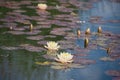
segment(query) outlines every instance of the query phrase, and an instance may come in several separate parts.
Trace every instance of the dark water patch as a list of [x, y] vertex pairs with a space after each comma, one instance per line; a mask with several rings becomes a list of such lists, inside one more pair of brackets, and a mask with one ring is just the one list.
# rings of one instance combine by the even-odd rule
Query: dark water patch
[[0, 18], [4, 18], [6, 13], [12, 11], [12, 9], [1, 6], [0, 7], [0, 12], [3, 12], [0, 14]]

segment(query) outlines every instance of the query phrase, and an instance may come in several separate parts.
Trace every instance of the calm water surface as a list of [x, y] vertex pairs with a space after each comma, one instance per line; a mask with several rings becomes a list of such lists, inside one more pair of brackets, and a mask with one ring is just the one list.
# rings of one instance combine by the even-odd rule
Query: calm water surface
[[[99, 49], [88, 52], [90, 53], [90, 55], [86, 57], [89, 58], [93, 60], [96, 60], [96, 63], [88, 66], [82, 69], [76, 69], [58, 70], [52, 69], [48, 66], [43, 66], [35, 65], [35, 57], [37, 57], [40, 55], [35, 55], [34, 53], [30, 53], [26, 51], [8, 51], [2, 50], [0, 49], [2, 56], [0, 56], [0, 80], [112, 80], [112, 77], [109, 76], [105, 74], [105, 71], [108, 70], [120, 70], [120, 65], [118, 64], [117, 64], [120, 60], [120, 59], [113, 62], [104, 62], [99, 60], [100, 57], [107, 56], [106, 51], [104, 50], [99, 50]], [[100, 1], [93, 4], [93, 8], [92, 8], [89, 10], [81, 10], [79, 11], [80, 15], [80, 19], [86, 21], [86, 23], [80, 25], [80, 29], [84, 31], [86, 28], [90, 27], [91, 29], [91, 31], [95, 32], [99, 25], [101, 26], [104, 31], [109, 31], [118, 34], [120, 34], [120, 23], [116, 23], [112, 23], [107, 20], [119, 20], [119, 22], [120, 22], [120, 3], [112, 2], [109, 0], [100, 0]], [[99, 16], [104, 23], [91, 23], [89, 19], [93, 16]], [[76, 42], [76, 43], [80, 45], [81, 44], [78, 39]], [[30, 54], [25, 54], [28, 53]], [[5, 57], [2, 57], [3, 56]], [[7, 57], [8, 56], [10, 57]]]

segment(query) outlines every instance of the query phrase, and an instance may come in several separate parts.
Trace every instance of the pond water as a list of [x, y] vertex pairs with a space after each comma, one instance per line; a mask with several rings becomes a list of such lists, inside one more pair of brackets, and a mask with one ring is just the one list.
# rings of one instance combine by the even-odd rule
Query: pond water
[[[70, 0], [71, 2], [70, 2], [66, 0], [60, 0], [60, 2], [56, 0], [52, 2], [42, 1], [44, 2], [40, 1], [28, 1], [24, 2], [24, 1], [9, 3], [9, 1], [7, 2], [8, 6], [0, 4], [0, 11], [4, 11], [0, 13], [0, 80], [120, 80], [120, 47], [119, 43], [120, 35], [120, 12], [119, 7], [120, 9], [120, 4], [119, 0], [83, 0], [75, 1], [76, 2], [85, 2], [81, 8], [77, 7], [77, 8], [77, 12], [75, 8], [76, 15], [77, 14], [77, 20], [81, 20], [86, 22], [84, 23], [72, 23], [66, 20], [70, 19], [71, 20], [72, 20], [70, 15], [70, 17], [66, 17], [66, 15], [62, 15], [65, 13], [69, 16], [67, 12], [61, 10], [59, 6], [58, 5], [57, 9], [60, 9], [59, 14], [55, 6], [57, 4], [65, 4], [62, 6], [67, 6], [68, 2], [71, 5], [70, 3], [75, 0]], [[59, 43], [63, 44], [63, 49], [61, 50], [66, 51], [67, 51], [71, 53], [77, 57], [76, 62], [81, 64], [85, 66], [84, 68], [71, 68], [59, 69], [51, 68], [51, 65], [40, 65], [35, 63], [38, 62], [42, 62], [46, 61], [55, 62], [55, 61], [48, 58], [44, 58], [43, 55], [45, 55], [47, 50], [44, 47], [47, 41], [51, 41], [49, 40], [53, 40], [58, 42]], [[43, 13], [37, 10], [35, 6], [39, 3], [38, 2], [46, 3], [50, 6], [47, 12], [43, 12]], [[87, 48], [84, 48], [84, 40], [85, 36], [84, 33], [87, 28], [90, 28], [92, 34], [88, 36], [90, 42]], [[100, 36], [96, 34], [97, 30], [99, 26], [101, 26], [103, 31], [103, 36]], [[35, 26], [32, 32], [29, 31], [29, 24], [32, 23], [34, 27]], [[81, 33], [80, 37], [79, 38], [76, 34], [78, 29], [80, 29]], [[111, 52], [109, 56], [106, 49], [107, 48], [111, 47]], [[68, 12], [72, 9], [63, 9]], [[14, 26], [12, 30], [10, 30], [10, 26]], [[77, 6], [77, 3], [72, 3], [74, 4]], [[27, 13], [27, 11], [31, 13], [31, 14]], [[5, 14], [4, 16], [2, 15]], [[74, 19], [73, 22], [75, 21]], [[67, 23], [67, 28], [66, 26]], [[73, 27], [68, 27], [71, 26]], [[56, 30], [57, 32], [54, 31]], [[67, 32], [69, 33], [64, 33]]]

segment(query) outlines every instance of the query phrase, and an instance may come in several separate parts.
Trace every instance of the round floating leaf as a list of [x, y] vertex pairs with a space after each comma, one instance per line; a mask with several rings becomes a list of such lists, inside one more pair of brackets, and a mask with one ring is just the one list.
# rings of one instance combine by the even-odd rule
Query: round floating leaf
[[103, 57], [101, 58], [100, 59], [100, 60], [105, 61], [114, 61], [116, 60], [110, 57]]
[[120, 71], [118, 70], [109, 70], [105, 72], [107, 75], [120, 77]]
[[44, 39], [44, 37], [40, 35], [36, 35], [38, 36], [31, 36], [27, 37], [27, 39], [34, 40], [39, 40]]

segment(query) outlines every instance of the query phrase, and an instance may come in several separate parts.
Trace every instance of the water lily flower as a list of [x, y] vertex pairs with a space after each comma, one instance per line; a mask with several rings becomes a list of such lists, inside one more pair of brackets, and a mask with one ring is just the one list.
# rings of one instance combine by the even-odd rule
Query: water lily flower
[[33, 29], [33, 25], [31, 23], [29, 29], [30, 27], [30, 31], [34, 30]]
[[81, 32], [80, 30], [77, 30], [77, 35], [80, 36]]
[[102, 33], [102, 29], [100, 25], [98, 28], [98, 33]]
[[13, 27], [11, 25], [10, 30], [13, 30]]
[[66, 52], [62, 52], [56, 56], [58, 57], [54, 59], [57, 61], [63, 63], [69, 63], [73, 62], [73, 55], [69, 54], [71, 53]]
[[51, 51], [54, 50], [52, 51], [57, 50], [61, 47], [58, 45], [59, 44], [53, 41], [50, 41], [46, 43], [48, 44], [44, 46], [46, 48]]
[[87, 47], [89, 42], [88, 38], [85, 38], [84, 43], [84, 47], [86, 48]]
[[38, 8], [42, 10], [46, 10], [48, 6], [46, 5], [48, 4], [44, 4], [40, 3], [42, 4], [38, 4]]
[[88, 28], [85, 32], [85, 34], [90, 34], [90, 28]]

